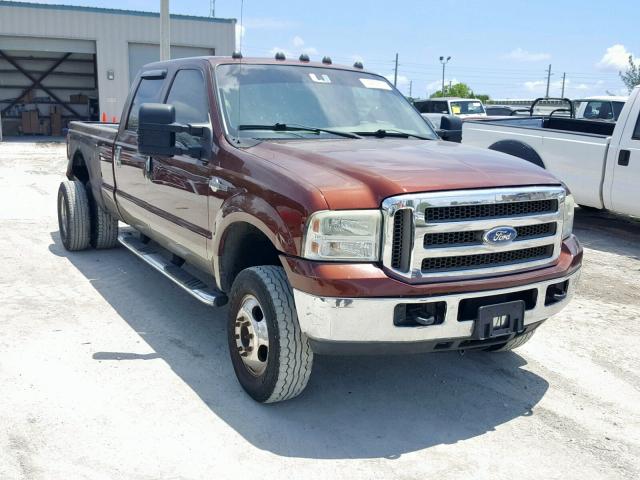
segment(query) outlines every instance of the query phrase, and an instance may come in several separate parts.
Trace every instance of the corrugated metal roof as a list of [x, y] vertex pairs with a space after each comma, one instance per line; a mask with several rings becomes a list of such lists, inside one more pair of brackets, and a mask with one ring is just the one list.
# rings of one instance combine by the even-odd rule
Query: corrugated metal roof
[[[107, 8], [82, 6], [55, 4], [46, 4], [25, 2], [4, 0], [0, 0], [0, 7], [5, 6], [31, 8], [76, 11], [80, 11], [94, 13], [124, 15], [133, 15], [151, 17], [159, 17], [159, 12], [151, 12], [131, 10]], [[178, 19], [219, 23], [236, 23], [236, 19], [205, 17], [188, 15], [172, 14], [169, 16], [173, 19]]]

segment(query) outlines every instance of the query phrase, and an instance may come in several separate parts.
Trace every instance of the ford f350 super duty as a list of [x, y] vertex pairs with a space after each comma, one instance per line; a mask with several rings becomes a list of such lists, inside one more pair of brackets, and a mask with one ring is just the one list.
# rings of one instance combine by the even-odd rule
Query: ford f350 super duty
[[204, 57], [147, 64], [135, 79], [119, 124], [73, 122], [68, 133], [68, 180], [61, 183], [58, 198], [60, 237], [67, 250], [116, 247], [119, 243], [202, 302], [216, 307], [229, 302], [227, 327], [230, 356], [240, 385], [258, 402], [275, 402], [295, 397], [306, 387], [315, 354], [412, 352], [478, 349], [493, 351], [513, 349], [527, 341], [542, 322], [565, 307], [577, 283], [583, 252], [572, 232], [574, 201], [564, 185], [544, 169], [504, 154], [442, 141], [410, 103], [384, 78], [364, 71], [359, 63], [350, 68], [323, 63], [277, 59], [244, 59], [238, 54], [234, 58]]

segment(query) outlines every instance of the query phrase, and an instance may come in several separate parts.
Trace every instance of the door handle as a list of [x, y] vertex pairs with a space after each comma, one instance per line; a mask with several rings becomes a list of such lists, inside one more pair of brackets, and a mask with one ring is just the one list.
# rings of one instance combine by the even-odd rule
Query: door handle
[[621, 149], [619, 152], [618, 161], [618, 165], [623, 166], [627, 166], [629, 165], [630, 155], [630, 151], [628, 150]]
[[116, 146], [115, 148], [114, 157], [115, 162], [118, 167], [122, 166], [121, 165], [121, 148], [120, 146]]

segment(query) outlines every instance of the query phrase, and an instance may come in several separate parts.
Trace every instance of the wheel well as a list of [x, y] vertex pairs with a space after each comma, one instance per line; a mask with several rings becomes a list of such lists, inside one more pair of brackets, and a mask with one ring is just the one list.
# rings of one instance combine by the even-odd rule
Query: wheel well
[[535, 150], [529, 145], [523, 142], [514, 140], [502, 140], [493, 144], [488, 148], [491, 150], [497, 151], [511, 155], [527, 161], [543, 168], [546, 168], [541, 158]]
[[256, 227], [245, 222], [237, 222], [227, 227], [222, 240], [219, 262], [221, 290], [229, 293], [234, 280], [241, 271], [250, 267], [268, 265], [281, 266], [278, 251], [266, 235]]
[[73, 156], [72, 167], [71, 172], [73, 176], [84, 184], [88, 183], [90, 178], [88, 169], [85, 161], [83, 156], [81, 152], [77, 151]]

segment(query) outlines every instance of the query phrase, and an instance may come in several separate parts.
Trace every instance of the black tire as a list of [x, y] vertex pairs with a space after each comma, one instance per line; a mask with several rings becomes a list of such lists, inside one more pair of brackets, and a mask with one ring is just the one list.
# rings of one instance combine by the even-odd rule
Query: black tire
[[[243, 389], [255, 400], [262, 403], [274, 403], [294, 398], [304, 390], [310, 377], [313, 361], [313, 353], [306, 338], [300, 330], [292, 292], [283, 269], [275, 266], [261, 266], [244, 269], [236, 278], [231, 289], [227, 327], [229, 349], [232, 362], [236, 375]], [[268, 337], [268, 349], [264, 354], [265, 362], [263, 373], [252, 372], [246, 364], [239, 350], [236, 330], [240, 324], [238, 320], [243, 304], [247, 298], [254, 298], [258, 302], [262, 312], [259, 321], [266, 322]]]
[[62, 242], [66, 250], [71, 251], [76, 251], [83, 250], [89, 247], [90, 241], [90, 209], [89, 202], [86, 190], [83, 184], [78, 181], [63, 181], [60, 185], [57, 198], [59, 231]]
[[510, 351], [523, 345], [530, 340], [536, 330], [532, 330], [522, 334], [513, 338], [507, 342], [503, 344], [494, 345], [485, 349], [485, 351], [494, 352], [501, 352]]
[[101, 207], [93, 199], [91, 202], [91, 224], [90, 243], [93, 248], [100, 249], [107, 249], [116, 247], [118, 244], [118, 219], [113, 216]]

